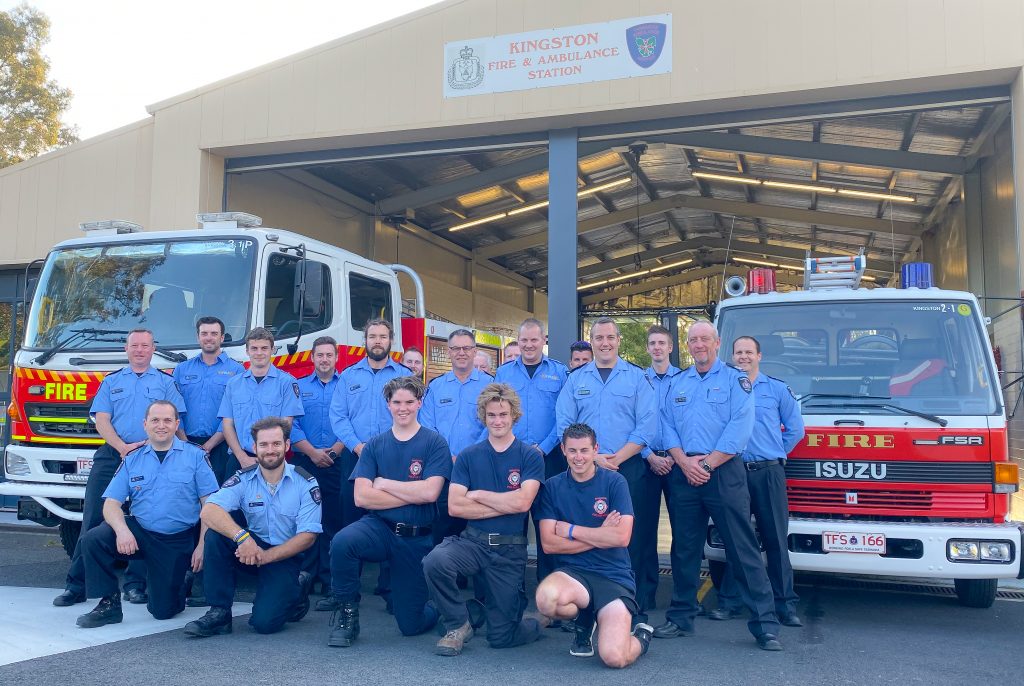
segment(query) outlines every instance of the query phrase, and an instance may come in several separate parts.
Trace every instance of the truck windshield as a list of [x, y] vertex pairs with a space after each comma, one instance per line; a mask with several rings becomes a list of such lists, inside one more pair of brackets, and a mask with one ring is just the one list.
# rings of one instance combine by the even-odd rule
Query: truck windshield
[[718, 326], [722, 337], [722, 359], [730, 359], [733, 340], [747, 334], [760, 341], [762, 353], [761, 372], [785, 381], [797, 396], [807, 396], [802, 403], [804, 414], [887, 414], [903, 408], [933, 415], [983, 415], [1000, 411], [979, 319], [971, 301], [914, 301], [874, 300], [815, 303], [801, 302], [720, 308]]
[[[47, 349], [62, 341], [77, 328], [125, 331], [140, 327], [152, 329], [158, 346], [166, 347], [196, 347], [195, 320], [202, 316], [215, 316], [225, 321], [227, 341], [242, 341], [247, 330], [251, 307], [256, 243], [248, 239], [217, 239], [197, 241], [143, 242], [76, 247], [54, 251], [49, 255], [41, 273], [26, 327], [25, 347], [32, 349]], [[122, 345], [111, 341], [111, 336], [83, 337], [69, 347], [73, 349], [120, 349]]]

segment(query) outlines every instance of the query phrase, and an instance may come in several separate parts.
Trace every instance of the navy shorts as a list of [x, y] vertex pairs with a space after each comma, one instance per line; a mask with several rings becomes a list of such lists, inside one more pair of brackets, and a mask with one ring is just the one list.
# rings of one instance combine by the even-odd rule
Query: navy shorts
[[587, 591], [590, 598], [590, 604], [587, 609], [591, 609], [596, 614], [607, 605], [620, 599], [632, 615], [640, 614], [634, 591], [616, 582], [595, 573], [571, 567], [561, 567], [554, 570], [569, 576], [579, 582]]

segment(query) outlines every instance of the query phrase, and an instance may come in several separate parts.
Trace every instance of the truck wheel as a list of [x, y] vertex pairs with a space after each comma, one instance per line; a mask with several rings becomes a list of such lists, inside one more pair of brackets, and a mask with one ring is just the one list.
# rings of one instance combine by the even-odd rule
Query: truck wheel
[[80, 534], [82, 525], [81, 522], [68, 520], [61, 520], [59, 527], [60, 540], [65, 551], [68, 556], [72, 557]]
[[959, 603], [965, 607], [980, 608], [990, 608], [994, 602], [997, 590], [997, 579], [954, 579], [955, 589]]
[[722, 581], [726, 568], [726, 563], [722, 561], [707, 559], [709, 574], [716, 591], [720, 590]]

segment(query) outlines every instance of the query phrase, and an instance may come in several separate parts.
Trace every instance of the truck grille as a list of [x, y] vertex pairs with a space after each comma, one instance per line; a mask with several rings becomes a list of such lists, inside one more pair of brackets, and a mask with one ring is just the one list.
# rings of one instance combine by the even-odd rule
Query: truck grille
[[879, 482], [967, 484], [991, 484], [994, 478], [994, 463], [988, 462], [883, 461], [818, 460], [797, 458], [787, 460], [785, 470], [788, 479], [815, 480], [836, 480], [849, 481], [853, 480]]
[[94, 438], [100, 436], [89, 416], [89, 405], [56, 404], [40, 404], [26, 403], [25, 410], [33, 433], [40, 436], [88, 438]]
[[[861, 490], [850, 489], [793, 487], [787, 487], [790, 510], [802, 512], [839, 512], [851, 514], [866, 510], [884, 509], [893, 514], [932, 514], [942, 516], [941, 511], [955, 510], [959, 512], [971, 511], [983, 516], [990, 508], [990, 494], [982, 492], [939, 492], [917, 491]], [[850, 502], [849, 494], [856, 494], [856, 503]]]

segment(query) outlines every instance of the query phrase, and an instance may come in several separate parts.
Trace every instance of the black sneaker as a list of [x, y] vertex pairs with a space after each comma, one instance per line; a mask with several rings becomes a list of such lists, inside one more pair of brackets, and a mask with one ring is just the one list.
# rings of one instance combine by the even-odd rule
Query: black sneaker
[[183, 630], [186, 635], [196, 637], [207, 637], [216, 635], [232, 633], [232, 617], [230, 609], [222, 608], [211, 608], [204, 616], [185, 625]]
[[642, 648], [641, 652], [641, 656], [647, 654], [653, 635], [653, 627], [650, 625], [642, 622], [637, 624], [632, 631], [632, 636], [636, 638], [640, 643]]
[[76, 593], [70, 590], [66, 590], [52, 600], [52, 604], [57, 607], [66, 607], [85, 602], [86, 598], [84, 594]]
[[333, 615], [331, 621], [331, 629], [328, 640], [328, 645], [332, 647], [350, 647], [359, 635], [359, 609], [357, 604], [352, 602], [343, 602]]
[[120, 594], [116, 594], [102, 598], [94, 609], [88, 613], [81, 616], [77, 619], [77, 625], [82, 628], [96, 628], [110, 624], [120, 623], [123, 619]]
[[589, 613], [585, 618], [582, 612], [577, 617], [574, 623], [575, 629], [574, 639], [570, 649], [570, 655], [577, 657], [592, 657], [594, 654], [593, 638], [596, 630], [596, 622], [592, 614]]
[[297, 622], [304, 618], [310, 608], [310, 601], [309, 596], [311, 587], [314, 579], [310, 573], [303, 571], [298, 574], [299, 596], [296, 604], [287, 620], [289, 622]]

